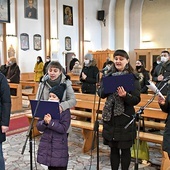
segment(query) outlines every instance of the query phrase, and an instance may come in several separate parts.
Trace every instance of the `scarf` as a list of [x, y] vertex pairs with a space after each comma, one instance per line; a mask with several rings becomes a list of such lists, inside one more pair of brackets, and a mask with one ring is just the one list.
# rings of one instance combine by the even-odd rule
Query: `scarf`
[[51, 87], [54, 87], [55, 85], [59, 85], [61, 81], [62, 75], [62, 73], [58, 78], [54, 80], [48, 79], [47, 82]]
[[[102, 117], [104, 121], [110, 121], [113, 113], [114, 118], [116, 116], [125, 115], [124, 112], [124, 103], [123, 98], [120, 97], [117, 92], [113, 92], [115, 93], [109, 95], [107, 98], [106, 103], [105, 101], [105, 105], [102, 112]], [[116, 75], [120, 75], [127, 74], [127, 72], [125, 71], [123, 72], [117, 72], [112, 74], [113, 76]]]

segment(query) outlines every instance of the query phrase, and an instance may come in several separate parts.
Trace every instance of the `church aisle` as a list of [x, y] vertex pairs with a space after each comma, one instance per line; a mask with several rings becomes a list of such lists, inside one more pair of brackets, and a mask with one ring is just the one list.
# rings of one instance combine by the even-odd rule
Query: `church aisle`
[[[5, 161], [6, 161], [6, 170], [30, 170], [30, 161], [29, 144], [29, 140], [27, 141], [27, 145], [24, 153], [22, 156], [21, 152], [26, 139], [26, 132], [21, 133], [13, 135], [7, 137], [7, 141], [3, 144]], [[84, 154], [81, 152], [81, 148], [83, 140], [82, 138], [81, 131], [73, 127], [73, 131], [71, 135], [70, 133], [69, 140], [69, 155], [70, 155], [69, 159], [68, 170], [90, 170], [91, 154], [92, 153], [88, 153]], [[102, 144], [102, 138], [100, 138], [100, 160], [99, 158], [100, 166], [99, 164], [100, 170], [110, 170], [109, 153], [109, 148], [106, 146]], [[154, 145], [152, 144], [148, 144], [151, 146], [150, 153], [151, 160], [155, 162], [156, 164], [160, 164], [161, 159], [161, 155], [159, 152], [159, 146]], [[37, 148], [39, 141], [40, 137], [41, 136], [37, 137], [33, 140], [33, 169], [36, 170], [35, 165], [36, 160], [34, 159], [34, 155], [36, 155]], [[147, 166], [140, 164], [139, 167], [140, 170], [156, 170], [160, 168], [159, 166]], [[96, 161], [97, 163], [96, 154], [96, 150], [94, 150], [92, 154], [93, 154], [92, 158], [92, 163], [91, 170], [96, 170]], [[37, 162], [37, 170], [44, 170], [45, 168], [46, 167], [39, 165]], [[132, 161], [130, 170], [134, 169], [133, 167], [133, 163]]]

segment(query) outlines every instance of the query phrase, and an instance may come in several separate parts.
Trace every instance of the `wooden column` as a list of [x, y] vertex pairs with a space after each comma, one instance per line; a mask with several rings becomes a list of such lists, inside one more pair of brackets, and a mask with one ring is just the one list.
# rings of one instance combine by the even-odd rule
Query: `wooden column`
[[50, 46], [50, 0], [44, 0], [44, 40], [45, 44], [44, 42], [45, 48], [45, 57], [48, 56], [50, 56], [51, 47]]
[[4, 64], [7, 60], [7, 47], [6, 34], [6, 23], [3, 23], [3, 50]]
[[78, 6], [79, 12], [78, 10], [79, 18], [79, 57], [80, 63], [83, 63], [84, 51], [84, 0], [78, 0]]

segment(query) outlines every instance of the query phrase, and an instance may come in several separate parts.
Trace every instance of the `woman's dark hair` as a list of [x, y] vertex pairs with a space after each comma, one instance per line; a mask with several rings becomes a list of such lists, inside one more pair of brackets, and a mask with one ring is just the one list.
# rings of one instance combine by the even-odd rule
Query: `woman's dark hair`
[[170, 54], [169, 51], [165, 50], [160, 53], [162, 54], [163, 53], [167, 53], [169, 55]]
[[43, 62], [42, 57], [40, 56], [36, 57], [39, 59], [39, 63], [42, 62]]
[[[127, 59], [127, 60], [130, 59], [129, 56], [126, 51], [122, 50], [123, 49], [119, 49], [115, 51], [113, 57], [117, 56], [121, 56]], [[125, 67], [124, 71], [128, 71], [130, 73], [134, 73], [134, 70], [130, 63], [130, 60], [127, 65]], [[115, 65], [114, 66], [115, 68]], [[116, 68], [115, 69], [116, 71]]]
[[50, 68], [58, 68], [61, 72], [63, 69], [63, 68], [61, 64], [57, 61], [52, 61], [48, 64], [47, 69], [48, 70]]
[[142, 62], [141, 63], [141, 72], [142, 72], [146, 71], [145, 66], [145, 62], [143, 60], [139, 59], [138, 61]]

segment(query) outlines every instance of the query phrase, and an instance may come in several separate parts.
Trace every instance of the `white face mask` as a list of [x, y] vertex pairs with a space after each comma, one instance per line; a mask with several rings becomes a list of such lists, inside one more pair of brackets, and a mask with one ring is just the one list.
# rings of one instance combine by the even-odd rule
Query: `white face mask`
[[157, 64], [160, 64], [161, 62], [162, 61], [157, 61]]
[[9, 61], [8, 64], [10, 66], [14, 63], [11, 61]]
[[88, 65], [90, 61], [91, 60], [84, 60], [85, 65]]
[[55, 99], [56, 100], [48, 99], [48, 101], [55, 102], [59, 102], [59, 100]]
[[51, 59], [46, 59], [46, 62], [49, 62], [50, 60]]
[[164, 62], [168, 61], [168, 57], [161, 56], [161, 62], [166, 63]]
[[112, 68], [110, 67], [112, 66], [108, 65], [106, 66], [108, 71]]

